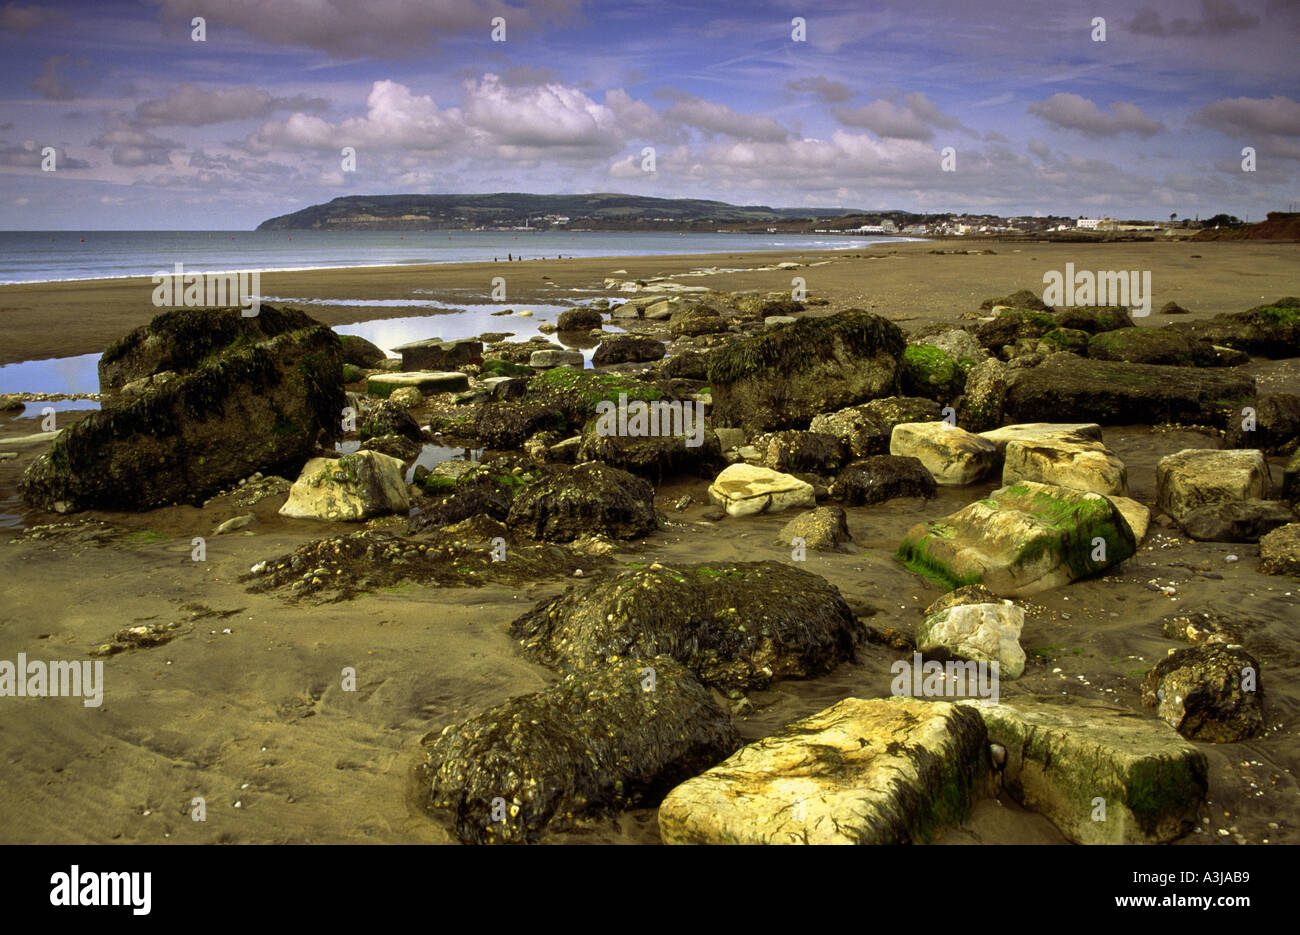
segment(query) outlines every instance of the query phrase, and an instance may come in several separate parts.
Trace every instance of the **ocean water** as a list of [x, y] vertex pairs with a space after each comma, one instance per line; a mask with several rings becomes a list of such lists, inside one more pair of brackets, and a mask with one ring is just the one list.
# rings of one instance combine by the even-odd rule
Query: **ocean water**
[[722, 234], [658, 232], [458, 231], [425, 232], [245, 231], [134, 231], [42, 232], [0, 231], [0, 284], [143, 276], [172, 271], [175, 263], [182, 263], [187, 272], [259, 271], [489, 261], [511, 255], [525, 259], [803, 250], [855, 250], [877, 243], [912, 239], [902, 238], [783, 234]]

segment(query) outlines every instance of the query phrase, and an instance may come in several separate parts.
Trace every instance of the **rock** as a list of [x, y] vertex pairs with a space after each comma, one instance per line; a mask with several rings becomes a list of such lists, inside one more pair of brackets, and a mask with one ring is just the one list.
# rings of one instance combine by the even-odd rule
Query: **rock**
[[970, 604], [999, 603], [998, 598], [986, 587], [977, 584], [964, 586], [948, 592], [938, 598], [923, 611], [923, 616], [928, 618], [950, 608]]
[[1128, 309], [1121, 307], [1105, 307], [1075, 306], [1060, 310], [1055, 317], [1059, 327], [1083, 331], [1093, 335], [1135, 327]]
[[386, 398], [395, 390], [404, 387], [413, 387], [425, 396], [468, 389], [470, 380], [466, 374], [455, 371], [444, 372], [426, 371], [394, 372], [370, 375], [367, 380], [367, 392], [371, 397]]
[[344, 362], [360, 369], [377, 369], [387, 358], [386, 353], [376, 345], [362, 337], [351, 335], [338, 335], [342, 348], [342, 358]]
[[1029, 338], [1036, 339], [1059, 326], [1059, 322], [1052, 315], [1042, 311], [1020, 308], [1005, 308], [998, 311], [992, 320], [980, 323], [975, 332], [975, 337], [982, 347], [996, 351], [1007, 345], [1014, 345], [1019, 339]]
[[459, 839], [471, 843], [536, 842], [547, 830], [564, 830], [583, 820], [638, 806], [651, 806], [677, 783], [726, 757], [740, 742], [727, 715], [702, 685], [672, 659], [623, 660], [572, 676], [539, 692], [519, 696], [447, 729], [428, 745], [421, 773], [428, 789], [425, 807], [446, 815]]
[[1254, 499], [1240, 501], [1225, 501], [1205, 504], [1191, 509], [1184, 514], [1179, 524], [1189, 538], [1200, 541], [1233, 542], [1256, 542], [1266, 533], [1280, 526], [1295, 522], [1296, 517], [1290, 506], [1285, 502]]
[[1005, 409], [1010, 417], [1023, 421], [1070, 420], [1122, 425], [1178, 422], [1224, 426], [1231, 412], [1239, 419], [1242, 401], [1255, 397], [1254, 378], [1219, 368], [1205, 369], [1091, 360], [1057, 353], [1039, 365], [1010, 371]]
[[843, 543], [852, 541], [843, 509], [836, 507], [820, 507], [799, 515], [785, 525], [778, 534], [779, 542], [786, 545], [794, 545], [793, 539], [799, 538], [805, 547], [820, 551], [838, 550]]
[[1065, 351], [1083, 356], [1087, 356], [1089, 344], [1092, 336], [1088, 331], [1074, 328], [1064, 328], [1058, 327], [1044, 334], [1033, 346], [1034, 351], [1044, 356]]
[[606, 338], [596, 349], [592, 358], [592, 366], [606, 366], [619, 363], [652, 361], [662, 359], [667, 351], [664, 343], [645, 336], [622, 334]]
[[714, 417], [719, 424], [739, 426], [751, 432], [773, 429], [803, 427], [818, 414], [893, 393], [897, 384], [906, 340], [897, 325], [879, 316], [853, 309], [828, 318], [807, 319], [737, 341], [711, 354], [708, 380], [713, 393]]
[[746, 442], [746, 435], [744, 431], [740, 429], [726, 428], [717, 428], [715, 433], [719, 441], [719, 445], [724, 451], [744, 446]]
[[533, 376], [533, 369], [527, 365], [497, 358], [485, 358], [480, 368], [479, 375], [485, 382], [493, 378], [509, 378]]
[[1151, 511], [1146, 505], [1127, 497], [1112, 496], [1108, 497], [1123, 517], [1134, 535], [1135, 541], [1138, 545], [1143, 541], [1149, 528]]
[[61, 503], [64, 512], [88, 509], [148, 509], [176, 503], [198, 503], [256, 472], [294, 475], [321, 441], [338, 438], [344, 399], [338, 339], [328, 328], [318, 325], [258, 343], [228, 348], [195, 369], [135, 399], [91, 414], [61, 432], [25, 473], [18, 488], [28, 504], [46, 509]]
[[692, 351], [685, 351], [666, 359], [660, 371], [662, 375], [669, 378], [698, 380], [703, 381], [707, 378], [708, 357], [704, 354]]
[[1000, 298], [992, 298], [984, 300], [979, 308], [983, 311], [995, 310], [1001, 307], [1016, 309], [1033, 310], [1050, 313], [1054, 311], [1052, 307], [1045, 304], [1038, 294], [1030, 290], [1021, 290]]
[[1112, 361], [1124, 361], [1134, 363], [1188, 367], [1195, 366], [1217, 366], [1218, 358], [1209, 342], [1194, 339], [1183, 333], [1166, 329], [1127, 327], [1098, 334], [1092, 337], [1087, 346], [1087, 356], [1094, 359]]
[[[275, 337], [297, 331], [322, 326], [320, 322], [298, 310], [261, 304], [258, 315], [244, 317], [238, 308], [180, 308], [157, 315], [147, 324], [133, 330], [110, 345], [97, 363], [100, 393], [115, 394], [124, 384], [146, 378], [164, 371], [186, 374], [202, 369], [205, 362], [225, 352], [264, 343]], [[335, 335], [334, 344], [342, 362], [340, 346]]]
[[[901, 389], [907, 394], [932, 399], [944, 405], [949, 405], [961, 395], [965, 385], [966, 373], [960, 361], [937, 347], [924, 344], [911, 344], [905, 349], [900, 379]], [[974, 365], [972, 360], [968, 366]]]
[[1300, 396], [1289, 393], [1264, 394], [1251, 402], [1249, 408], [1238, 418], [1228, 420], [1225, 435], [1225, 448], [1257, 448], [1270, 455], [1285, 455], [1296, 451], [1300, 443]]
[[1219, 314], [1205, 321], [1182, 322], [1166, 325], [1166, 329], [1176, 329], [1195, 339], [1204, 339], [1215, 345], [1221, 345], [1254, 354], [1275, 358], [1291, 358], [1300, 356], [1300, 298], [1286, 297], [1269, 304], [1239, 313]]
[[764, 330], [768, 330], [795, 323], [798, 319], [788, 316], [775, 315], [763, 319]]
[[[1295, 505], [1300, 501], [1300, 449], [1288, 459], [1283, 471], [1282, 492], [1283, 498]], [[9, 443], [14, 441], [10, 438]]]
[[1240, 646], [1208, 642], [1171, 652], [1148, 673], [1142, 685], [1143, 703], [1189, 740], [1211, 743], [1234, 743], [1256, 736], [1264, 727], [1262, 704], [1263, 690], [1259, 663]]
[[980, 432], [994, 428], [1002, 423], [1005, 397], [1007, 389], [1007, 365], [996, 358], [986, 358], [967, 371], [964, 393], [957, 406], [958, 421], [967, 431]]
[[807, 431], [786, 430], [761, 435], [754, 439], [753, 444], [762, 454], [762, 465], [773, 470], [785, 472], [815, 472], [822, 473], [836, 469], [844, 460], [843, 445], [833, 436]]
[[580, 351], [544, 349], [532, 352], [528, 360], [528, 365], [533, 368], [573, 367], [581, 370], [585, 365], [584, 357]]
[[834, 413], [816, 415], [811, 421], [810, 428], [812, 432], [835, 438], [855, 457], [862, 457], [887, 450], [890, 428], [886, 427], [882, 420], [866, 411], [863, 406], [845, 408]]
[[937, 488], [934, 478], [918, 458], [887, 455], [876, 455], [853, 461], [840, 471], [829, 489], [830, 496], [851, 506], [875, 504], [899, 497], [919, 497], [927, 499], [936, 496]]
[[1017, 679], [1024, 671], [1026, 656], [1018, 641], [1024, 624], [1024, 610], [1010, 601], [983, 603], [967, 603], [949, 607], [927, 617], [917, 628], [915, 636], [917, 650], [929, 657], [943, 661], [950, 658], [998, 664], [998, 677], [1005, 679]]
[[453, 370], [468, 364], [480, 364], [483, 358], [483, 344], [474, 340], [442, 341], [439, 337], [401, 345], [392, 349], [401, 356], [403, 371]]
[[1127, 496], [1127, 473], [1124, 463], [1100, 442], [1074, 440], [1056, 436], [1008, 441], [1005, 447], [1002, 483], [1006, 486], [1025, 480], [1099, 493], [1108, 496]]
[[119, 393], [122, 400], [128, 400], [136, 398], [155, 388], [161, 387], [179, 375], [173, 371], [163, 371], [147, 377], [125, 383], [120, 388]]
[[777, 512], [791, 507], [816, 506], [813, 486], [792, 476], [766, 468], [738, 463], [729, 466], [718, 475], [708, 489], [710, 500], [724, 509], [729, 516], [737, 517], [766, 512]]
[[1259, 571], [1263, 574], [1275, 575], [1300, 576], [1300, 523], [1293, 522], [1276, 528], [1260, 538], [1260, 560]]
[[703, 304], [697, 304], [673, 316], [670, 331], [675, 335], [694, 336], [723, 333], [729, 331], [729, 323], [721, 317], [715, 309]]
[[578, 583], [560, 597], [544, 600], [510, 626], [528, 658], [565, 671], [600, 668], [614, 658], [665, 654], [677, 659], [707, 684], [723, 689], [762, 688], [774, 680], [820, 676], [851, 657], [861, 629], [839, 591], [821, 577], [785, 563], [769, 561], [662, 564], [629, 568], [605, 580]]
[[968, 359], [972, 364], [988, 358], [988, 353], [979, 343], [969, 331], [962, 329], [952, 329], [939, 333], [917, 338], [915, 343], [934, 347], [942, 351], [950, 358], [960, 361], [964, 358]]
[[418, 458], [422, 450], [422, 445], [406, 436], [395, 434], [387, 434], [368, 438], [359, 446], [359, 450], [379, 452], [403, 462], [411, 462]]
[[592, 308], [579, 307], [564, 310], [559, 316], [557, 321], [558, 331], [588, 331], [601, 328], [603, 324], [603, 317], [599, 311]]
[[506, 521], [510, 528], [523, 531], [535, 539], [565, 543], [594, 533], [617, 539], [632, 539], [647, 535], [659, 527], [653, 503], [654, 491], [648, 482], [621, 470], [593, 462], [572, 467], [558, 466], [522, 490], [513, 500]]
[[976, 483], [988, 477], [996, 467], [996, 446], [981, 437], [943, 421], [923, 423], [904, 423], [895, 426], [891, 435], [889, 451], [891, 455], [917, 458], [941, 486], [964, 486]]
[[251, 512], [234, 517], [219, 524], [214, 530], [212, 535], [215, 536], [223, 535], [235, 532], [245, 528], [255, 521], [255, 517]]
[[19, 398], [17, 394], [9, 394], [0, 394], [0, 412], [6, 413], [23, 411], [26, 404]]
[[1257, 450], [1184, 449], [1159, 460], [1156, 472], [1158, 506], [1180, 523], [1191, 510], [1207, 504], [1268, 498], [1270, 486], [1269, 471], [1262, 452]]
[[1113, 503], [1101, 495], [1024, 481], [994, 492], [988, 499], [977, 501], [944, 519], [915, 525], [900, 544], [897, 557], [911, 570], [952, 588], [980, 582], [1000, 597], [1038, 593], [1102, 571], [1132, 556], [1137, 549], [1133, 533]]
[[[1204, 754], [1165, 725], [1123, 708], [1085, 700], [1050, 704], [1021, 698], [996, 704], [966, 703], [983, 718], [989, 741], [1006, 749], [1006, 761], [1001, 774], [1002, 787], [1020, 804], [1047, 817], [1071, 842], [1082, 844], [1157, 844], [1170, 842], [1194, 826], [1208, 791], [1208, 764]], [[1103, 800], [1105, 820], [1099, 822], [1098, 800]]]
[[961, 823], [988, 784], [987, 735], [979, 715], [967, 706], [897, 697], [884, 699], [848, 698], [817, 714], [792, 723], [783, 731], [744, 747], [722, 763], [672, 790], [659, 807], [658, 820], [661, 838], [666, 844], [891, 844], [930, 841], [944, 829]]
[[379, 403], [362, 420], [359, 427], [359, 436], [362, 441], [381, 436], [400, 435], [418, 445], [423, 442], [423, 435], [419, 426], [403, 405], [390, 397]]
[[290, 490], [289, 498], [279, 511], [280, 515], [302, 519], [358, 521], [390, 513], [406, 514], [410, 507], [402, 462], [379, 452], [361, 451], [337, 459], [317, 458], [308, 461]]
[[394, 390], [388, 397], [388, 401], [395, 405], [408, 410], [423, 405], [424, 397], [416, 387], [407, 386]]
[[1189, 314], [1190, 312], [1173, 301], [1170, 301], [1160, 308], [1158, 314], [1165, 315], [1178, 315]]
[[594, 430], [584, 433], [576, 454], [579, 461], [599, 461], [657, 482], [668, 476], [683, 474], [698, 476], [711, 476], [723, 462], [721, 450], [715, 435], [705, 428], [701, 417], [698, 434], [635, 437], [620, 435], [603, 435]]
[[983, 438], [994, 443], [998, 450], [998, 456], [1000, 460], [1004, 458], [1007, 444], [1014, 440], [1033, 442], [1053, 440], [1062, 440], [1081, 443], [1086, 442], [1102, 443], [1101, 427], [1094, 423], [1039, 423], [1012, 424], [980, 433]]

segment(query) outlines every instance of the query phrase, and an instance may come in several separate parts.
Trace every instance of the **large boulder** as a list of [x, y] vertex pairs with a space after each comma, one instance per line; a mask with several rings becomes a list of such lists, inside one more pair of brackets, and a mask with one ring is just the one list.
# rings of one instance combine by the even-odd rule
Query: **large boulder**
[[900, 423], [932, 421], [939, 418], [940, 408], [937, 402], [919, 397], [889, 397], [814, 416], [809, 426], [810, 431], [835, 437], [847, 450], [850, 455], [857, 458], [887, 453], [893, 427]]
[[1011, 440], [1005, 446], [1002, 484], [1006, 486], [1025, 480], [1099, 493], [1108, 496], [1127, 496], [1127, 473], [1124, 463], [1100, 442], [1070, 439], [1057, 436], [1035, 439]]
[[1173, 651], [1148, 672], [1142, 686], [1144, 704], [1189, 740], [1213, 743], [1231, 743], [1246, 740], [1258, 734], [1264, 727], [1262, 699], [1263, 690], [1259, 663], [1240, 646], [1213, 642], [1206, 642]]
[[847, 518], [842, 508], [834, 506], [819, 508], [800, 514], [784, 525], [777, 537], [779, 542], [784, 545], [824, 551], [837, 550], [845, 543], [850, 542], [852, 538], [847, 526]]
[[111, 396], [125, 385], [167, 371], [188, 374], [227, 350], [259, 344], [279, 335], [318, 326], [322, 323], [296, 309], [275, 307], [262, 304], [256, 316], [244, 317], [239, 308], [182, 308], [158, 314], [147, 324], [133, 330], [110, 345], [101, 356], [97, 365], [101, 393]]
[[1289, 393], [1263, 394], [1244, 407], [1238, 418], [1228, 420], [1225, 435], [1225, 448], [1258, 448], [1271, 455], [1288, 455], [1300, 448], [1300, 396]]
[[853, 309], [828, 318], [806, 319], [737, 341], [711, 355], [708, 375], [714, 403], [713, 416], [716, 424], [740, 426], [752, 432], [770, 429], [805, 427], [814, 416], [895, 392], [906, 338], [896, 324], [873, 314]]
[[815, 506], [815, 494], [812, 485], [793, 476], [762, 467], [739, 463], [728, 466], [718, 475], [708, 489], [710, 500], [723, 508], [728, 515], [735, 517], [752, 515], [765, 512], [777, 512], [792, 507]]
[[358, 431], [362, 441], [377, 437], [396, 435], [404, 437], [413, 443], [420, 444], [424, 441], [422, 432], [417, 422], [410, 414], [402, 399], [390, 396], [374, 407], [361, 422]]
[[631, 568], [608, 579], [577, 584], [562, 596], [542, 602], [511, 625], [511, 634], [521, 641], [525, 654], [545, 664], [565, 670], [588, 670], [603, 667], [612, 658], [670, 655], [688, 667], [705, 683], [725, 689], [763, 687], [775, 680], [822, 675], [852, 656], [859, 631], [853, 614], [837, 589], [820, 576], [781, 562], [662, 564]]
[[822, 473], [835, 470], [844, 460], [844, 449], [840, 441], [833, 436], [811, 431], [783, 430], [758, 436], [750, 443], [762, 454], [762, 465], [775, 471], [788, 472], [815, 472]]
[[475, 340], [441, 341], [440, 337], [403, 344], [393, 349], [401, 355], [401, 369], [406, 372], [427, 371], [452, 371], [468, 364], [481, 364], [483, 359], [483, 343]]
[[339, 437], [344, 400], [339, 342], [334, 332], [317, 324], [254, 344], [235, 344], [196, 368], [117, 406], [93, 413], [64, 430], [24, 474], [19, 489], [28, 504], [60, 512], [90, 509], [148, 509], [175, 503], [197, 503], [256, 472], [294, 476], [322, 441]]
[[1101, 334], [1133, 327], [1134, 323], [1127, 308], [1115, 306], [1105, 307], [1073, 306], [1059, 310], [1056, 314], [1056, 322], [1060, 328], [1081, 331], [1091, 335]]
[[603, 324], [603, 318], [599, 310], [586, 307], [568, 308], [560, 314], [557, 321], [557, 327], [559, 331], [581, 331], [585, 332], [601, 328]]
[[281, 515], [294, 518], [341, 521], [360, 521], [376, 516], [393, 513], [405, 514], [410, 507], [402, 460], [374, 451], [364, 450], [336, 459], [316, 458], [309, 460], [290, 490], [288, 499], [279, 511]]
[[1068, 354], [1055, 354], [1037, 366], [1012, 370], [1007, 380], [1006, 411], [1010, 417], [1024, 421], [1084, 421], [1115, 425], [1150, 424], [1177, 422], [1223, 426], [1230, 417], [1240, 418], [1240, 408], [1255, 395], [1254, 378], [1222, 368], [1206, 369], [1092, 360]]
[[963, 392], [966, 379], [966, 371], [976, 362], [971, 358], [960, 359], [949, 354], [941, 348], [927, 344], [911, 344], [905, 349], [900, 381], [902, 391], [910, 395], [932, 399], [944, 405], [950, 405]]
[[982, 347], [998, 352], [1005, 346], [1014, 344], [1021, 339], [1037, 339], [1059, 326], [1053, 315], [1043, 311], [1027, 308], [1000, 307], [996, 309], [994, 317], [989, 321], [980, 323], [974, 335]]
[[1290, 505], [1282, 501], [1249, 499], [1237, 501], [1222, 501], [1204, 504], [1189, 510], [1179, 520], [1180, 527], [1189, 538], [1199, 541], [1234, 542], [1258, 542], [1262, 536], [1276, 528], [1295, 522], [1296, 516]]
[[998, 450], [999, 459], [1004, 459], [1006, 447], [1011, 441], [1021, 441], [1033, 443], [1056, 440], [1102, 443], [1102, 435], [1100, 426], [1094, 423], [1053, 423], [1039, 422], [1008, 425], [980, 433], [983, 438], [994, 443]]
[[904, 423], [895, 426], [890, 438], [890, 455], [917, 458], [941, 486], [964, 486], [980, 482], [992, 474], [996, 467], [997, 446], [983, 438], [944, 421], [923, 423]]
[[722, 462], [717, 434], [705, 428], [701, 419], [699, 435], [633, 436], [601, 433], [591, 429], [582, 435], [576, 458], [586, 461], [599, 461], [657, 482], [676, 474], [707, 476], [712, 474]]
[[449, 821], [457, 837], [468, 843], [536, 842], [546, 831], [564, 831], [580, 821], [634, 807], [654, 806], [672, 786], [727, 757], [740, 743], [729, 718], [706, 689], [674, 660], [661, 658], [616, 661], [572, 676], [548, 688], [510, 700], [443, 731], [427, 744], [421, 772], [426, 788], [424, 806]]
[[984, 719], [989, 742], [1004, 748], [1006, 759], [1000, 775], [1003, 788], [1020, 804], [1047, 817], [1070, 841], [1080, 844], [1153, 844], [1171, 842], [1193, 826], [1208, 792], [1208, 764], [1204, 754], [1162, 723], [1121, 707], [1085, 701], [1046, 703], [1020, 698], [995, 704], [968, 703]]
[[1194, 366], [1215, 366], [1220, 361], [1209, 342], [1197, 340], [1177, 331], [1166, 329], [1129, 327], [1095, 334], [1088, 343], [1086, 356], [1100, 360], [1187, 367]]
[[1008, 380], [1007, 365], [997, 358], [988, 358], [978, 363], [967, 372], [964, 393], [957, 404], [957, 416], [959, 424], [968, 431], [981, 432], [999, 426], [1003, 419]]
[[944, 660], [954, 658], [998, 665], [997, 671], [1000, 678], [1011, 680], [1019, 678], [1024, 671], [1026, 656], [1019, 642], [1024, 623], [1024, 610], [1009, 600], [991, 603], [965, 603], [949, 607], [927, 616], [916, 629], [915, 636], [917, 650], [929, 657]]
[[744, 747], [719, 765], [671, 790], [659, 808], [658, 821], [661, 838], [666, 844], [888, 844], [929, 842], [945, 829], [960, 824], [988, 786], [989, 766], [985, 728], [978, 714], [968, 706], [896, 697], [885, 699], [848, 698], [819, 713], [793, 723], [779, 733]]
[[565, 542], [592, 535], [601, 535], [616, 539], [632, 539], [647, 535], [659, 527], [653, 503], [654, 491], [648, 481], [624, 471], [594, 461], [570, 467], [558, 465], [527, 486], [513, 499], [505, 521], [510, 527], [546, 541]]
[[887, 455], [873, 455], [850, 463], [838, 473], [829, 490], [830, 496], [851, 506], [875, 504], [899, 497], [918, 497], [929, 499], [937, 494], [937, 486], [932, 475], [918, 458]]
[[1294, 577], [1300, 577], [1300, 523], [1293, 522], [1275, 529], [1260, 538], [1259, 542], [1260, 552], [1259, 571], [1263, 574], [1279, 574]]
[[429, 395], [464, 390], [469, 387], [469, 379], [467, 375], [458, 371], [408, 371], [370, 374], [367, 378], [367, 394], [376, 398], [386, 398], [399, 389], [410, 387], [416, 389], [423, 395]]
[[1156, 471], [1157, 503], [1167, 514], [1179, 522], [1195, 508], [1209, 504], [1267, 498], [1270, 490], [1269, 470], [1262, 451], [1256, 450], [1184, 449], [1159, 460]]
[[1226, 346], [1250, 353], [1275, 358], [1290, 358], [1300, 356], [1300, 297], [1288, 297], [1241, 313], [1220, 314], [1202, 322], [1179, 322], [1165, 327], [1183, 332], [1193, 338], [1206, 340], [1213, 344]]
[[1115, 504], [1101, 495], [1025, 481], [996, 491], [987, 499], [977, 501], [942, 520], [919, 524], [908, 531], [898, 550], [898, 558], [909, 568], [951, 589], [980, 582], [1000, 596], [1031, 595], [1099, 572], [1132, 556], [1136, 550], [1135, 536]]
[[350, 364], [357, 368], [368, 369], [375, 369], [380, 367], [387, 358], [385, 352], [375, 344], [359, 336], [341, 334], [339, 337], [341, 344], [344, 363]]
[[603, 366], [622, 363], [655, 361], [664, 358], [667, 349], [664, 343], [645, 336], [622, 334], [605, 338], [595, 351], [592, 358], [592, 366]]

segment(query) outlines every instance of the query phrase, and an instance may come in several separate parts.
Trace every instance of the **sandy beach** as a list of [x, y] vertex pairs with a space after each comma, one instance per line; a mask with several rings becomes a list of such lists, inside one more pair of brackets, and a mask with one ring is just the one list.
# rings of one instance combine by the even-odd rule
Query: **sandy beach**
[[[522, 658], [507, 629], [512, 620], [569, 583], [558, 577], [513, 587], [437, 588], [403, 584], [344, 603], [291, 603], [278, 593], [252, 593], [237, 579], [256, 563], [356, 526], [285, 519], [276, 513], [284, 497], [243, 506], [236, 491], [199, 506], [173, 506], [141, 513], [93, 510], [74, 516], [77, 525], [34, 538], [23, 530], [70, 519], [26, 508], [16, 495], [19, 480], [45, 446], [24, 442], [0, 466], [0, 511], [16, 518], [0, 535], [0, 657], [79, 658], [120, 628], [145, 623], [178, 623], [172, 641], [105, 659], [106, 701], [93, 709], [74, 699], [8, 699], [0, 717], [0, 756], [7, 770], [0, 805], [0, 837], [10, 843], [452, 843], [455, 839], [419, 807], [414, 768], [423, 738], [499, 702], [552, 683], [555, 674]], [[1154, 287], [1151, 327], [1170, 322], [1154, 310], [1175, 300], [1199, 320], [1300, 292], [1300, 245], [1259, 243], [1048, 244], [952, 241], [881, 245], [856, 253], [729, 254], [314, 271], [263, 275], [264, 294], [326, 300], [399, 299], [423, 290], [448, 303], [484, 301], [492, 276], [506, 276], [510, 304], [561, 304], [598, 298], [603, 277], [645, 279], [714, 266], [748, 269], [680, 280], [722, 291], [790, 289], [791, 275], [806, 276], [808, 293], [830, 301], [818, 314], [863, 307], [910, 329], [929, 321], [959, 321], [987, 298], [1026, 289], [1040, 293], [1048, 269], [1150, 269]], [[1259, 547], [1252, 543], [1195, 542], [1156, 523], [1136, 556], [1111, 573], [1026, 599], [1026, 673], [1003, 694], [1099, 699], [1141, 712], [1140, 682], [1153, 663], [1180, 644], [1160, 634], [1161, 617], [1193, 609], [1250, 616], [1243, 643], [1264, 666], [1266, 732], [1244, 743], [1201, 744], [1210, 762], [1210, 799], [1184, 844], [1300, 843], [1300, 647], [1295, 638], [1298, 581], [1257, 572]], [[941, 591], [892, 558], [899, 540], [913, 524], [952, 512], [1000, 485], [992, 482], [969, 488], [942, 488], [934, 501], [906, 498], [846, 510], [854, 544], [845, 552], [810, 553], [807, 568], [831, 581], [872, 626], [910, 632]], [[154, 316], [148, 279], [0, 287], [0, 364], [96, 352]], [[667, 520], [658, 532], [620, 548], [616, 562], [789, 559], [789, 549], [775, 540], [789, 513], [708, 522], [708, 480], [678, 477], [655, 488], [655, 506]], [[782, 681], [748, 695], [754, 711], [735, 723], [745, 740], [755, 740], [847, 696], [886, 697], [895, 650], [868, 643], [855, 660], [818, 679]], [[1182, 448], [1218, 446], [1218, 438], [1194, 429], [1104, 425], [1104, 442], [1126, 463], [1132, 499], [1154, 502], [1156, 461]], [[1053, 824], [1004, 797], [986, 800], [940, 843], [1065, 843]], [[548, 843], [659, 843], [655, 809], [639, 809], [548, 838]], [[1257, 360], [1246, 366], [1264, 392], [1300, 392], [1296, 361]], [[305, 309], [328, 326], [410, 314], [410, 309], [320, 305]], [[0, 415], [0, 444], [40, 431], [36, 420]], [[218, 524], [252, 510], [256, 521], [232, 535], [212, 536]], [[194, 536], [208, 537], [206, 562], [190, 560]], [[339, 673], [355, 667], [359, 690], [341, 691]], [[207, 821], [190, 820], [195, 796], [206, 801]], [[752, 271], [783, 262], [816, 264], [795, 270]], [[1268, 458], [1275, 484], [1287, 458]], [[61, 412], [61, 427], [80, 416]], [[932, 254], [961, 249], [994, 253]]]

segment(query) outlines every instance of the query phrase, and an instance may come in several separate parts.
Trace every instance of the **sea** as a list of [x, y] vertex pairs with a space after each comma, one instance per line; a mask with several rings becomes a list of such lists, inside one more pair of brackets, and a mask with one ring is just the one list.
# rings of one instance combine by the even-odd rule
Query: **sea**
[[495, 231], [452, 230], [422, 232], [348, 231], [0, 231], [0, 284], [7, 284], [146, 276], [183, 264], [186, 272], [271, 271], [470, 262], [515, 259], [578, 258], [707, 253], [861, 249], [874, 243], [912, 238], [833, 235], [645, 232]]
[[[453, 230], [424, 232], [256, 231], [0, 231], [0, 285], [172, 274], [179, 262], [187, 273], [328, 269], [525, 259], [841, 250], [851, 251], [879, 243], [912, 240], [917, 238], [826, 235], [646, 232], [490, 231]], [[326, 299], [265, 294], [264, 301], [310, 309], [313, 304], [400, 307], [409, 310], [408, 316], [361, 321], [335, 328], [339, 333], [363, 336], [393, 355], [392, 348], [406, 342], [436, 336], [451, 340], [491, 331], [509, 331], [521, 339], [537, 333], [537, 324], [555, 318], [565, 306], [529, 305], [533, 318], [499, 318], [508, 306], [493, 304], [453, 305], [415, 289], [409, 299]], [[97, 353], [73, 357], [27, 361], [0, 366], [0, 392], [87, 394], [98, 391]], [[29, 403], [21, 417], [33, 418], [47, 407], [57, 410], [96, 408], [97, 403], [77, 399]], [[593, 348], [580, 347], [588, 362]], [[0, 342], [3, 338], [3, 319], [0, 315]]]

